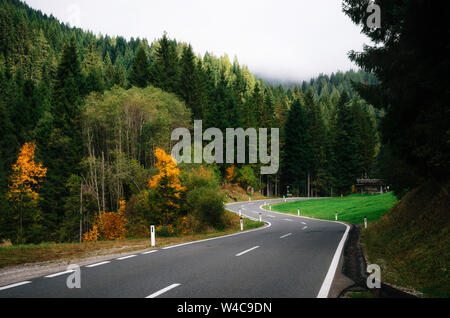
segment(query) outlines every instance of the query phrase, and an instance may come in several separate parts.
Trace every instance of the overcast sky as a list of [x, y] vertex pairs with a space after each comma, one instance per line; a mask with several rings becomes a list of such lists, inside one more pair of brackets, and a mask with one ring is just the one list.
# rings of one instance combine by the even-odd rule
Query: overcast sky
[[246, 64], [252, 72], [281, 80], [307, 80], [322, 73], [329, 74], [341, 70], [358, 69], [355, 65], [348, 60], [347, 53], [351, 50], [362, 50], [363, 43], [370, 44], [370, 40], [360, 33], [360, 27], [356, 26], [341, 10], [342, 0], [229, 0], [225, 1], [207, 0], [25, 0], [31, 7], [53, 15], [61, 21], [92, 31], [96, 34], [121, 35], [128, 39], [132, 37], [148, 38], [149, 42], [161, 37], [164, 31], [168, 32], [169, 37], [191, 43], [196, 53], [204, 54], [207, 50], [219, 56], [227, 53], [231, 60], [236, 56], [241, 64]]

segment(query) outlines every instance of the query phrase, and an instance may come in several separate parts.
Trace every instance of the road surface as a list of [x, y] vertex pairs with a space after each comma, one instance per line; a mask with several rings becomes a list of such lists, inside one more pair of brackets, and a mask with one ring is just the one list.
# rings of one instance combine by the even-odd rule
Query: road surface
[[[74, 273], [69, 271], [57, 273], [16, 284], [0, 287], [0, 298], [22, 297], [33, 298], [73, 297], [78, 298], [146, 298], [272, 298], [327, 297], [348, 230], [345, 224], [316, 220], [271, 212], [262, 209], [264, 201], [231, 204], [226, 207], [237, 214], [240, 208], [242, 215], [259, 219], [259, 212], [267, 224], [264, 228], [223, 237], [140, 252], [124, 257], [86, 266], [80, 268], [80, 276], [81, 288], [68, 289], [66, 281]], [[273, 203], [281, 200], [266, 200]]]

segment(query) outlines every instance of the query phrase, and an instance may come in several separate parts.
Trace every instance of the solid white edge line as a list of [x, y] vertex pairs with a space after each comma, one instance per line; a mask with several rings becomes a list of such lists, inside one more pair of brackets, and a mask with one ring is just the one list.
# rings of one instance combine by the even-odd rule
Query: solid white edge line
[[288, 234], [281, 236], [280, 239], [282, 239], [292, 235], [292, 233], [288, 233]]
[[16, 287], [27, 284], [31, 283], [31, 281], [25, 281], [23, 282], [17, 283], [1, 287], [0, 288], [0, 292], [1, 290], [5, 290], [7, 289]]
[[127, 255], [129, 256], [120, 257], [122, 258], [118, 258], [115, 260], [123, 260], [135, 257], [138, 255]]
[[340, 222], [337, 222], [346, 226], [346, 230], [339, 244], [335, 253], [329, 269], [324, 281], [317, 296], [317, 298], [328, 298], [328, 295], [335, 276], [343, 248], [345, 244], [350, 228], [348, 225]]
[[308, 226], [306, 226], [301, 229], [304, 230], [308, 228]]
[[74, 272], [74, 270], [68, 270], [66, 271], [65, 271], [49, 275], [45, 276], [47, 278], [51, 278], [59, 276], [66, 274], [68, 274]]
[[110, 261], [105, 261], [103, 262], [98, 263], [94, 264], [88, 265], [85, 267], [91, 268], [103, 265], [110, 263]]
[[236, 257], [242, 256], [243, 255], [260, 247], [261, 246], [256, 246], [254, 247], [249, 249], [238, 254], [236, 254]]
[[155, 298], [164, 293], [181, 285], [182, 284], [173, 284], [169, 286], [146, 297], [147, 298]]
[[150, 251], [143, 252], [140, 254], [144, 255], [151, 254], [157, 252], [157, 250], [152, 250]]

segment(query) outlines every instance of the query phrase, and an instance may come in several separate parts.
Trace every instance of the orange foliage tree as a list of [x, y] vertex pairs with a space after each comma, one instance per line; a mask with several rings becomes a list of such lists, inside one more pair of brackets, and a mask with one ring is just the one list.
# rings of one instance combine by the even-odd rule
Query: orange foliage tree
[[35, 162], [35, 154], [36, 146], [34, 142], [26, 142], [20, 150], [17, 161], [12, 165], [12, 174], [10, 178], [10, 182], [8, 196], [9, 199], [18, 213], [19, 223], [19, 242], [22, 242], [23, 238], [23, 219], [26, 208], [31, 206], [31, 209], [35, 209], [39, 196], [37, 192], [39, 185], [43, 180], [47, 173], [47, 169], [43, 167], [42, 163]]
[[96, 241], [100, 238], [107, 240], [116, 240], [125, 239], [126, 233], [126, 227], [127, 221], [124, 215], [125, 211], [126, 204], [123, 199], [120, 203], [120, 207], [118, 212], [108, 212], [100, 214], [97, 218], [92, 228], [89, 232], [85, 233], [83, 237], [83, 241]]
[[233, 165], [226, 169], [225, 179], [228, 183], [232, 183], [234, 181], [236, 174], [235, 170], [235, 166]]
[[186, 189], [182, 186], [179, 178], [180, 172], [174, 159], [161, 148], [156, 148], [155, 152], [155, 156], [157, 160], [156, 166], [160, 172], [151, 178], [148, 183], [148, 187], [150, 188], [150, 204], [154, 218], [152, 221], [157, 221], [161, 224], [166, 225], [171, 224], [175, 219], [180, 208], [181, 196]]

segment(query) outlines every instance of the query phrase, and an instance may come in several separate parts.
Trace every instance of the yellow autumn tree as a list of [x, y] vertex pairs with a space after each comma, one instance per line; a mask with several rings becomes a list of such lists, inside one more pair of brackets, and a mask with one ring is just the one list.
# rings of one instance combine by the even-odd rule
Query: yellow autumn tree
[[43, 167], [42, 163], [35, 162], [35, 154], [36, 146], [34, 142], [26, 142], [20, 150], [17, 161], [12, 165], [12, 174], [10, 178], [10, 182], [8, 194], [8, 198], [11, 202], [18, 215], [19, 223], [18, 239], [22, 244], [23, 238], [23, 226], [24, 214], [28, 211], [35, 210], [39, 196], [37, 191], [41, 182], [46, 175], [47, 169]]
[[186, 189], [182, 186], [179, 178], [180, 172], [175, 161], [172, 156], [168, 154], [161, 148], [156, 148], [155, 152], [155, 156], [157, 160], [156, 166], [159, 172], [149, 180], [148, 185], [150, 189], [150, 203], [152, 211], [152, 221], [158, 221], [160, 224], [167, 225], [171, 224], [176, 218], [180, 208], [181, 195]]
[[235, 168], [234, 164], [226, 169], [225, 180], [229, 183], [231, 184], [234, 180], [236, 175]]
[[126, 202], [123, 199], [120, 203], [120, 207], [118, 212], [106, 212], [99, 215], [96, 220], [92, 228], [89, 232], [85, 233], [83, 237], [83, 241], [87, 242], [92, 241], [96, 241], [100, 238], [107, 240], [118, 240], [125, 239], [126, 233], [126, 227], [127, 221], [125, 215]]

